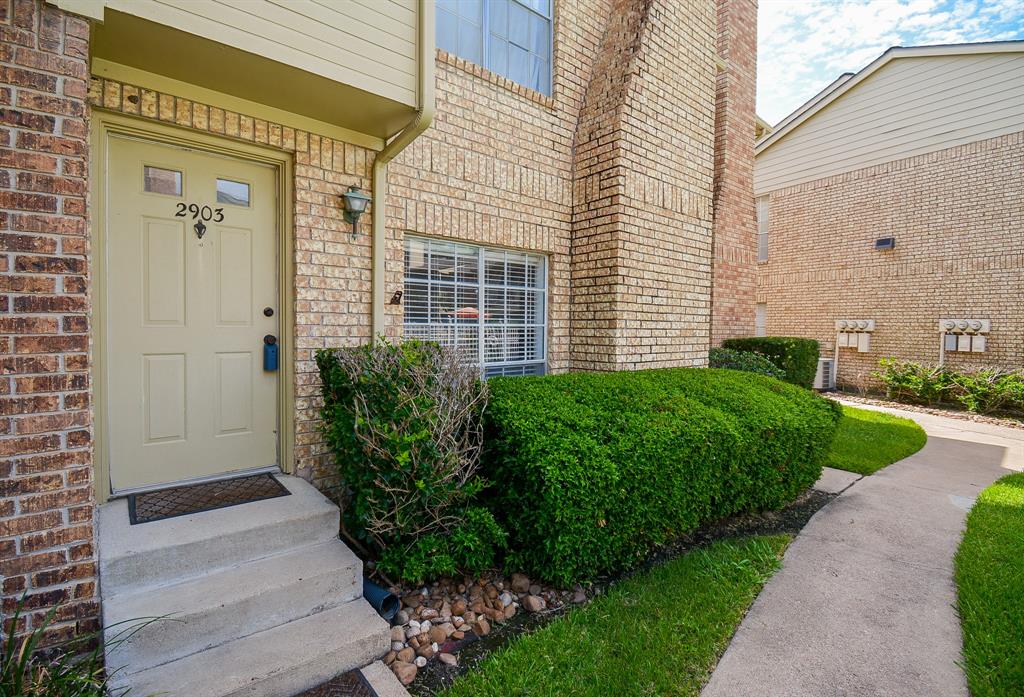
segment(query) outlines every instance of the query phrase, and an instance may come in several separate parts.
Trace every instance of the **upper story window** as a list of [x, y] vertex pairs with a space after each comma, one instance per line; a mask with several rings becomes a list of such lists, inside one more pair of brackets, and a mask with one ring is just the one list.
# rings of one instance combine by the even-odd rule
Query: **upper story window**
[[406, 236], [404, 259], [404, 338], [433, 341], [456, 347], [473, 363], [481, 366], [484, 377], [499, 375], [542, 375], [546, 368], [546, 258], [540, 255], [458, 243]]
[[467, 60], [478, 64], [517, 83], [547, 95], [551, 92], [552, 0], [437, 0], [436, 26], [438, 47]]
[[769, 214], [769, 196], [761, 196], [756, 199], [756, 209], [758, 236], [757, 261], [763, 262], [768, 260], [768, 236]]

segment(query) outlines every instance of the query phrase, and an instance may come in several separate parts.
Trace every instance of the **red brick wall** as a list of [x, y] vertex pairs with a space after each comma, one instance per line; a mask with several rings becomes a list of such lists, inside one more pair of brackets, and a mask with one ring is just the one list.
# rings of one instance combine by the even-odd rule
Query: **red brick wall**
[[717, 0], [718, 31], [717, 51], [726, 68], [718, 74], [716, 89], [714, 213], [714, 252], [712, 322], [712, 345], [719, 345], [725, 338], [754, 335], [756, 282], [756, 219], [753, 190], [757, 31], [757, 6], [755, 0]]
[[9, 618], [20, 596], [27, 592], [25, 628], [38, 624], [43, 611], [58, 603], [64, 603], [53, 632], [54, 639], [96, 627], [97, 609], [93, 537], [92, 422], [90, 409], [89, 290], [87, 203], [88, 113], [87, 102], [89, 24], [35, 0], [0, 1], [0, 225], [0, 472], [0, 562], [4, 616]]
[[[837, 379], [848, 387], [876, 386], [871, 374], [883, 356], [935, 364], [939, 357], [938, 319], [945, 318], [991, 319], [987, 353], [947, 353], [947, 365], [966, 369], [990, 365], [1012, 368], [1024, 364], [1024, 134], [1020, 132], [854, 171], [770, 192], [769, 261], [759, 266], [758, 300], [767, 304], [767, 333], [814, 337], [824, 343], [825, 356], [833, 356], [836, 319], [876, 319], [870, 353], [841, 348]], [[873, 250], [875, 238], [895, 236], [896, 248], [885, 253]]]

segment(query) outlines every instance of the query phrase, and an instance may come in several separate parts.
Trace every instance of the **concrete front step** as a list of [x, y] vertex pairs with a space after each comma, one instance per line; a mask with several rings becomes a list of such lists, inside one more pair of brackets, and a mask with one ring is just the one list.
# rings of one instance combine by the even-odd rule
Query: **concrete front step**
[[126, 499], [118, 499], [100, 506], [98, 518], [100, 576], [104, 597], [114, 596], [124, 591], [135, 592], [147, 587], [162, 585], [208, 574], [212, 570], [221, 569], [311, 544], [336, 539], [339, 527], [340, 510], [311, 485], [296, 477], [277, 475], [292, 495], [195, 514], [130, 526]]
[[162, 664], [359, 598], [362, 590], [362, 562], [339, 540], [332, 540], [217, 571], [201, 577], [161, 587], [157, 592], [149, 588], [104, 597], [103, 612], [108, 639], [132, 627], [134, 621], [144, 617], [167, 617], [141, 626], [125, 641], [108, 652], [107, 661], [112, 667], [129, 666], [136, 671]]
[[389, 625], [360, 597], [334, 608], [235, 640], [214, 648], [132, 674], [119, 673], [110, 681], [113, 690], [131, 686], [131, 694], [141, 696], [159, 694], [164, 697], [287, 697], [316, 686], [345, 671], [365, 665], [377, 659], [387, 651], [389, 643]]

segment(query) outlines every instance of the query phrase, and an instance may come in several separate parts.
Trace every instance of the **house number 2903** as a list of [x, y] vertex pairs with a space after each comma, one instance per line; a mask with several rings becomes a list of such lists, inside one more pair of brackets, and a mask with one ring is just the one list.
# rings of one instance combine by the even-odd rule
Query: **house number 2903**
[[192, 219], [200, 219], [204, 221], [222, 222], [224, 219], [224, 208], [216, 208], [214, 209], [207, 205], [200, 206], [195, 203], [187, 204], [178, 202], [175, 217], [189, 217], [190, 214]]

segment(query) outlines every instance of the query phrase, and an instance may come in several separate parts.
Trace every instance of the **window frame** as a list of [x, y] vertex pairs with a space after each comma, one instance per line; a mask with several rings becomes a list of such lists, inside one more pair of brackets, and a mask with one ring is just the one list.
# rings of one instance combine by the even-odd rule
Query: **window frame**
[[754, 337], [762, 337], [767, 336], [767, 302], [758, 302], [755, 305]]
[[[548, 29], [547, 90], [541, 90], [519, 82], [509, 76], [508, 59], [506, 55], [506, 68], [504, 72], [496, 70], [493, 66], [490, 55], [491, 19], [491, 0], [478, 0], [481, 4], [481, 22], [480, 26], [481, 36], [481, 67], [512, 82], [549, 97], [554, 93], [554, 17], [556, 0], [547, 0], [549, 9], [546, 15], [528, 4], [526, 0], [506, 0], [509, 6], [513, 4], [518, 5], [532, 16], [536, 16], [547, 22]], [[508, 43], [512, 43], [509, 34], [508, 27], [510, 23], [506, 20], [506, 35], [503, 39]], [[476, 65], [476, 62], [462, 55], [457, 51], [453, 54]], [[438, 6], [434, 12], [449, 12]], [[435, 45], [437, 42], [437, 30], [435, 30]], [[536, 55], [532, 50], [527, 49], [531, 55]], [[433, 0], [438, 4], [438, 0]]]
[[[507, 368], [536, 368], [540, 376], [548, 373], [549, 284], [549, 255], [540, 252], [510, 249], [460, 240], [437, 239], [419, 235], [405, 235], [403, 242], [403, 310], [402, 327], [403, 337], [408, 338], [408, 328], [413, 327], [438, 327], [438, 323], [431, 321], [430, 297], [433, 286], [452, 287], [457, 310], [459, 286], [475, 288], [477, 296], [477, 323], [453, 324], [453, 327], [476, 327], [475, 363], [484, 379], [507, 374]], [[487, 290], [503, 289], [507, 308], [507, 291], [511, 289], [537, 292], [541, 305], [538, 322], [514, 324], [508, 322], [507, 316], [499, 323], [487, 323], [486, 315]], [[432, 278], [430, 257], [434, 244], [459, 246], [474, 249], [477, 255], [476, 282], [472, 283], [456, 280], [441, 280]], [[536, 340], [540, 342], [540, 359], [518, 360], [486, 361], [487, 329], [502, 328], [502, 354], [507, 353], [506, 328], [535, 329]], [[507, 275], [503, 283], [488, 283], [486, 273], [488, 253], [503, 255], [506, 271], [509, 255], [522, 255], [539, 261], [536, 286], [522, 285], [509, 285]], [[428, 293], [426, 321], [413, 323], [406, 321], [404, 304], [409, 296], [407, 285], [411, 283], [426, 285]], [[409, 245], [413, 241], [425, 244], [427, 256], [427, 276], [423, 278], [409, 276], [406, 261]], [[458, 340], [447, 345], [459, 347]], [[498, 372], [488, 375], [495, 368]]]
[[755, 198], [756, 210], [757, 238], [757, 262], [762, 263], [767, 262], [769, 257], [769, 243], [770, 195], [762, 195]]

